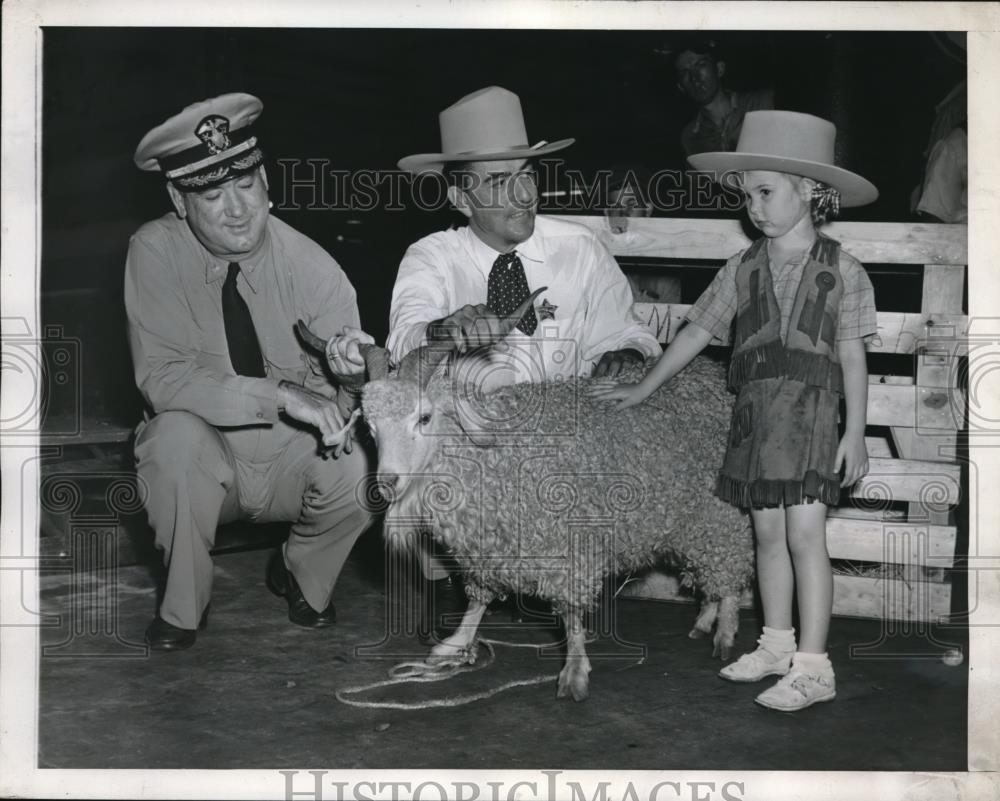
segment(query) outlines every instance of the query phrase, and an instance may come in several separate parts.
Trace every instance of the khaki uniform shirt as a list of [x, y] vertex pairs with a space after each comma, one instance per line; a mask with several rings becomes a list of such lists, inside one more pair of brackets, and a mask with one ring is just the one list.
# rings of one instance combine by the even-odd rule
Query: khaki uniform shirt
[[131, 238], [126, 262], [124, 294], [136, 384], [153, 414], [175, 409], [189, 412], [220, 428], [236, 456], [253, 461], [269, 460], [298, 431], [278, 416], [277, 383], [286, 379], [332, 396], [334, 390], [319, 359], [306, 354], [294, 333], [293, 325], [300, 317], [323, 339], [340, 332], [345, 325], [360, 326], [355, 291], [337, 262], [314, 242], [272, 215], [267, 221], [265, 240], [257, 254], [242, 262], [238, 290], [249, 307], [265, 362], [265, 378], [237, 376], [230, 363], [222, 313], [221, 293], [229, 263], [209, 253], [197, 240], [185, 221], [170, 213], [141, 227]]

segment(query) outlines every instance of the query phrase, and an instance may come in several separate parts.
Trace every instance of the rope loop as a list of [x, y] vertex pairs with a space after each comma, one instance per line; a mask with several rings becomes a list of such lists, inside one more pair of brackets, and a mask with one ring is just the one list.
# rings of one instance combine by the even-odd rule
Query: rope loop
[[[368, 684], [345, 688], [335, 692], [335, 698], [343, 704], [359, 708], [413, 710], [458, 706], [489, 698], [513, 687], [530, 686], [558, 680], [558, 674], [536, 676], [528, 679], [511, 681], [492, 689], [473, 694], [416, 702], [362, 701], [350, 697], [384, 687], [407, 683], [425, 683], [446, 680], [459, 674], [478, 671], [490, 666], [495, 660], [494, 643], [522, 647], [542, 647], [527, 644], [509, 643], [477, 638], [463, 654], [437, 662], [401, 662], [388, 670], [388, 679]], [[485, 660], [476, 660], [476, 643], [482, 643], [487, 655]]]

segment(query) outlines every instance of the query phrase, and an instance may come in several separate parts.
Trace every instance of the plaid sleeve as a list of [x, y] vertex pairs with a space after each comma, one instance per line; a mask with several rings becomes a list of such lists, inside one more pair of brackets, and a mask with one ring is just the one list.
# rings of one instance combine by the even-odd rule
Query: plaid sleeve
[[742, 252], [728, 260], [718, 272], [710, 285], [702, 294], [688, 312], [686, 319], [711, 333], [713, 337], [713, 344], [725, 345], [730, 343], [732, 322], [737, 312], [736, 272]]
[[874, 291], [870, 280], [863, 266], [852, 256], [842, 250], [840, 257], [840, 270], [844, 285], [844, 292], [841, 302], [837, 337], [838, 341], [853, 339], [862, 339], [869, 342], [877, 333], [877, 314], [874, 299]]

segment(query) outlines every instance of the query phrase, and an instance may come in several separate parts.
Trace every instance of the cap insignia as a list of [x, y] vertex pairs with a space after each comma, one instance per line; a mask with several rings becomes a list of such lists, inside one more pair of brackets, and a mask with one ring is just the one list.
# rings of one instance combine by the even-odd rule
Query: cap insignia
[[206, 117], [200, 122], [195, 130], [196, 134], [206, 146], [211, 154], [215, 155], [230, 148], [230, 141], [228, 136], [230, 120], [220, 115], [211, 115]]

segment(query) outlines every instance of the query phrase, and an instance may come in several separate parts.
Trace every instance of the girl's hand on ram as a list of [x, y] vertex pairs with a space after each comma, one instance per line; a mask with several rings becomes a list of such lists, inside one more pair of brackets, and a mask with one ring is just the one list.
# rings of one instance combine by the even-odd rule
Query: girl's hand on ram
[[359, 328], [345, 326], [342, 334], [332, 337], [326, 344], [325, 352], [328, 363], [332, 372], [339, 382], [345, 383], [363, 382], [366, 365], [359, 348], [363, 344], [375, 344], [375, 339]]
[[587, 391], [588, 396], [599, 402], [614, 403], [613, 410], [620, 411], [640, 403], [648, 397], [650, 393], [641, 383], [619, 383], [609, 379], [599, 379], [592, 381]]
[[345, 424], [343, 418], [334, 400], [303, 386], [286, 381], [280, 381], [278, 389], [278, 408], [290, 417], [301, 422], [311, 425], [318, 429], [324, 446], [329, 449], [335, 459], [343, 453], [351, 453], [353, 445], [351, 430], [355, 421], [360, 414], [360, 410], [355, 410]]

